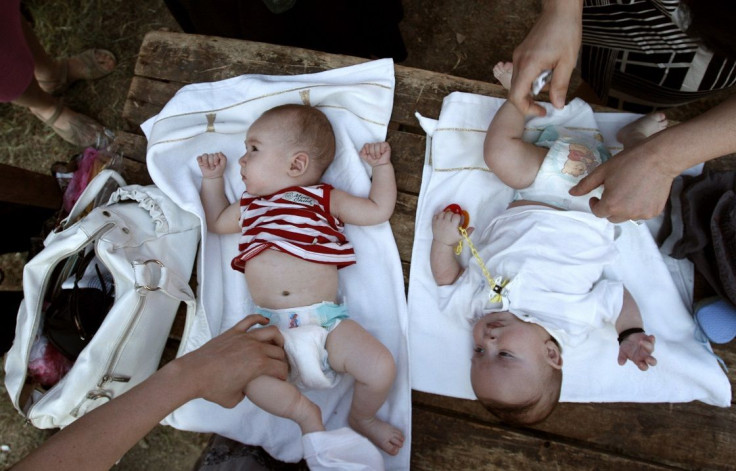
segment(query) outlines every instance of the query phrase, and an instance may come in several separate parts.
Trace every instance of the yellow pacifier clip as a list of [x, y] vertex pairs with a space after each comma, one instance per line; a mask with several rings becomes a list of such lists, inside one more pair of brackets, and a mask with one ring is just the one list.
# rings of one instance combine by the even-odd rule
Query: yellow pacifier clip
[[[502, 298], [501, 294], [504, 287], [508, 284], [509, 280], [499, 276], [494, 278], [490, 273], [471, 240], [465, 228], [459, 225], [458, 230], [467, 244], [473, 256], [480, 267], [484, 276], [488, 283], [492, 294], [489, 295], [491, 303], [502, 303]], [[454, 252], [458, 255], [462, 252], [463, 244], [463, 240], [460, 240]]]

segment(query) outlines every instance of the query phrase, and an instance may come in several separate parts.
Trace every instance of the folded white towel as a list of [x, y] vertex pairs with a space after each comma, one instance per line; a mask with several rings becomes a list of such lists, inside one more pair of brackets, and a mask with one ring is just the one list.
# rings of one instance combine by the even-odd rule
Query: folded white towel
[[[617, 364], [618, 347], [614, 328], [593, 332], [583, 344], [564, 352], [563, 380], [561, 402], [684, 402], [696, 400], [720, 406], [729, 406], [731, 399], [730, 383], [709, 346], [700, 334], [689, 311], [690, 291], [680, 292], [673, 276], [685, 287], [692, 290], [692, 268], [688, 262], [679, 262], [661, 254], [654, 242], [649, 225], [655, 226], [657, 221], [646, 224], [625, 223], [620, 225], [621, 235], [616, 242], [622, 257], [609, 269], [608, 277], [622, 280], [639, 304], [647, 332], [657, 336], [655, 355], [658, 365], [643, 373], [629, 362], [622, 367]], [[429, 266], [432, 216], [450, 203], [457, 203], [470, 213], [471, 225], [483, 227], [506, 207], [513, 193], [488, 170], [483, 159], [482, 146], [488, 124], [504, 100], [470, 94], [454, 93], [446, 97], [438, 121], [418, 117], [428, 136], [423, 180], [418, 204], [409, 288], [410, 340], [412, 387], [422, 391], [462, 398], [474, 399], [469, 377], [472, 344], [468, 326], [454, 324], [439, 312], [437, 305], [437, 290]], [[628, 113], [593, 113], [585, 103], [577, 99], [560, 111], [547, 104], [548, 117], [529, 120], [524, 138], [532, 139], [544, 126], [551, 124], [600, 130], [606, 144], [614, 153], [622, 148], [615, 138], [616, 130], [639, 116]], [[467, 264], [469, 255], [467, 249], [463, 255]]]
[[369, 440], [349, 428], [345, 427], [337, 430], [322, 432], [315, 432], [304, 435], [302, 439], [305, 451], [305, 459], [311, 471], [335, 470], [344, 471], [384, 471], [383, 459], [380, 452]]
[[[308, 103], [321, 109], [333, 124], [337, 141], [337, 156], [323, 178], [327, 183], [354, 194], [367, 196], [370, 188], [369, 168], [359, 159], [358, 152], [365, 143], [384, 140], [392, 109], [394, 86], [393, 63], [388, 59], [319, 73], [294, 76], [271, 76], [249, 75], [212, 83], [193, 84], [182, 88], [159, 114], [141, 125], [149, 141], [147, 158], [149, 171], [155, 183], [181, 207], [199, 216], [203, 223], [203, 243], [198, 262], [199, 303], [196, 321], [191, 331], [185, 334], [187, 351], [194, 349], [253, 311], [253, 303], [247, 291], [243, 276], [230, 268], [230, 261], [237, 252], [238, 235], [219, 236], [207, 233], [199, 195], [202, 177], [194, 158], [204, 152], [222, 151], [230, 158], [226, 174], [226, 192], [230, 202], [239, 198], [243, 189], [236, 160], [243, 154], [246, 129], [263, 111], [284, 103]], [[347, 226], [345, 232], [355, 248], [358, 264], [339, 270], [341, 292], [350, 315], [385, 345], [394, 355], [398, 368], [397, 379], [388, 399], [377, 415], [403, 430], [407, 440], [398, 456], [386, 458], [386, 469], [407, 469], [409, 464], [411, 426], [407, 339], [407, 314], [400, 260], [389, 223], [367, 227]], [[262, 445], [272, 456], [285, 461], [299, 461], [304, 455], [298, 426], [290, 421], [274, 417], [262, 411], [246, 400], [230, 411], [202, 399], [187, 404], [169, 416], [164, 422], [181, 429], [217, 433], [244, 443]], [[332, 389], [307, 392], [308, 396], [320, 406], [328, 431], [345, 426], [351, 401], [353, 379], [343, 377]]]

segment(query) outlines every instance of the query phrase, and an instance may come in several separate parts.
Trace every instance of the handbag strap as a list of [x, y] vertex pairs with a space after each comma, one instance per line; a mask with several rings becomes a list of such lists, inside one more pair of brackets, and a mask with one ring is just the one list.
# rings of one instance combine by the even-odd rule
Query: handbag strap
[[[175, 270], [170, 270], [159, 260], [152, 259], [144, 261], [136, 261], [132, 262], [134, 272], [135, 288], [139, 294], [144, 295], [148, 292], [160, 291], [170, 297], [186, 304], [187, 308], [184, 330], [182, 338], [186, 338], [193, 322], [196, 309], [196, 300], [193, 292], [187, 281], [182, 278]], [[182, 354], [186, 343], [182, 341], [178, 350], [177, 357]]]
[[60, 229], [62, 230], [75, 222], [82, 214], [87, 207], [91, 204], [104, 188], [108, 181], [113, 180], [121, 187], [126, 185], [125, 181], [119, 173], [110, 169], [106, 169], [99, 172], [87, 185], [67, 217], [60, 222]]

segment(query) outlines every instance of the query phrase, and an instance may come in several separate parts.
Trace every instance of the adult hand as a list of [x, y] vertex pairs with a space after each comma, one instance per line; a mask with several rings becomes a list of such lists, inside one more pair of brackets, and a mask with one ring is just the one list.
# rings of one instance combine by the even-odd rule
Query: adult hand
[[600, 199], [594, 197], [590, 199], [590, 207], [593, 214], [601, 218], [605, 218], [614, 223], [630, 220], [647, 219], [654, 217], [662, 211], [669, 196], [672, 183], [677, 173], [668, 168], [658, 155], [644, 150], [643, 146], [637, 145], [621, 152], [598, 167], [568, 191], [572, 196], [581, 196], [604, 184], [604, 189]]
[[245, 396], [246, 385], [257, 376], [266, 375], [285, 380], [288, 374], [288, 366], [283, 348], [283, 338], [277, 328], [273, 326], [248, 331], [254, 324], [267, 324], [269, 320], [262, 316], [253, 314], [248, 316], [230, 329], [211, 340], [201, 347], [172, 362], [178, 362], [183, 374], [190, 378], [196, 391], [196, 397], [200, 397], [228, 408], [235, 407]]
[[569, 0], [559, 1], [550, 0], [544, 3], [542, 14], [525, 38], [513, 52], [513, 72], [509, 94], [509, 99], [523, 115], [545, 116], [546, 112], [539, 104], [535, 103], [530, 93], [533, 81], [544, 70], [550, 69], [554, 71], [550, 85], [549, 95], [551, 103], [557, 108], [564, 107], [571, 74], [575, 66], [582, 36], [582, 2]]

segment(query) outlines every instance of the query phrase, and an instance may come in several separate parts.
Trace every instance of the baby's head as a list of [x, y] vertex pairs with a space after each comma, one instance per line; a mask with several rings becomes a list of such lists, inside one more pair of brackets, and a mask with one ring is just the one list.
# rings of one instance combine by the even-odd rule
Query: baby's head
[[553, 410], [559, 399], [562, 377], [562, 364], [561, 349], [556, 341], [541, 325], [522, 321], [508, 311], [485, 314], [473, 327], [474, 352], [471, 364], [471, 383], [478, 400], [491, 412], [505, 422], [515, 425], [530, 425], [544, 420]]
[[252, 124], [247, 133], [245, 144], [247, 152], [240, 158], [241, 172], [249, 193], [256, 195], [272, 194], [285, 187], [298, 185], [303, 186], [313, 185], [319, 182], [324, 172], [334, 159], [336, 146], [334, 133], [331, 124], [325, 115], [316, 108], [304, 105], [288, 104], [273, 108], [265, 112]]

